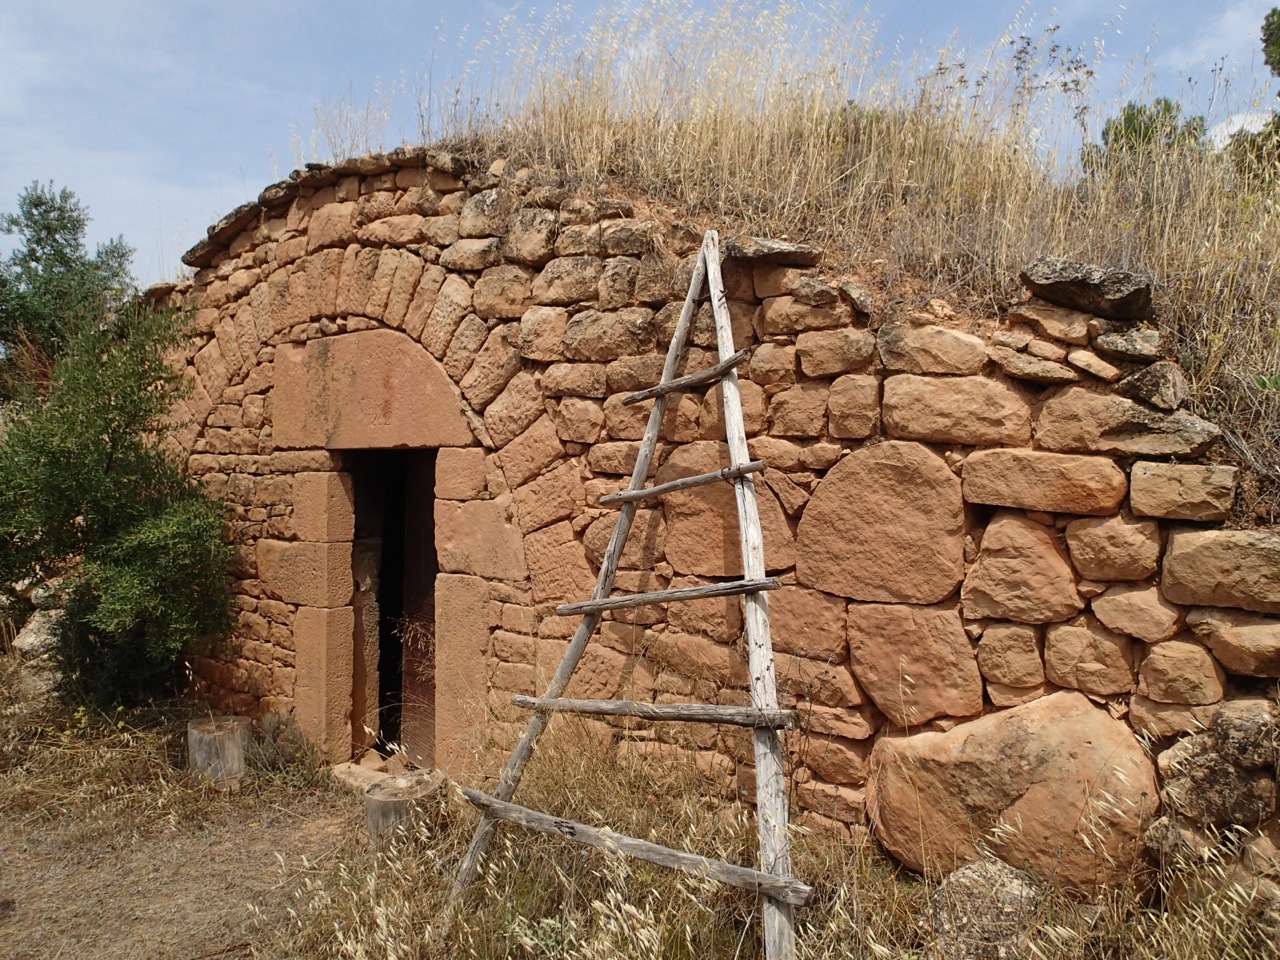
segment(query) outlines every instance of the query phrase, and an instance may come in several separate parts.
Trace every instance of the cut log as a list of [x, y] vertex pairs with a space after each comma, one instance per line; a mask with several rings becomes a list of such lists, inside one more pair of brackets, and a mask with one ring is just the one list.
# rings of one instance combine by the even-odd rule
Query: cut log
[[752, 473], [761, 472], [766, 468], [765, 461], [758, 460], [736, 467], [730, 466], [719, 470], [671, 481], [657, 486], [640, 490], [630, 490], [602, 496], [599, 501], [602, 506], [618, 503], [634, 502], [661, 496], [668, 493], [704, 485], [722, 480], [733, 480]]
[[210, 781], [218, 790], [238, 790], [246, 770], [246, 755], [251, 733], [251, 721], [244, 717], [223, 716], [203, 718], [189, 722], [187, 730], [188, 750], [188, 768]]
[[759, 578], [640, 593], [561, 605], [556, 608], [556, 616], [568, 616], [647, 605], [742, 594], [751, 594], [778, 589], [783, 585], [778, 578]]
[[423, 816], [429, 816], [432, 827], [440, 827], [438, 819], [431, 811], [437, 812], [442, 808], [448, 788], [448, 779], [442, 772], [421, 770], [389, 777], [370, 785], [364, 792], [367, 830], [370, 840], [376, 844], [404, 836], [411, 832]]
[[605, 851], [619, 853], [666, 867], [682, 870], [695, 876], [710, 877], [725, 883], [790, 904], [804, 905], [814, 892], [810, 886], [794, 878], [777, 876], [753, 869], [685, 852], [539, 812], [512, 803], [500, 801], [480, 791], [462, 787], [463, 796], [490, 817], [511, 822], [536, 832], [564, 837]]
[[517, 695], [510, 698], [513, 705], [527, 709], [604, 716], [624, 716], [656, 721], [708, 722], [755, 728], [792, 729], [797, 725], [796, 711], [783, 709], [763, 710], [752, 707], [691, 703], [656, 704], [632, 701], [573, 699], [560, 698], [550, 699]]

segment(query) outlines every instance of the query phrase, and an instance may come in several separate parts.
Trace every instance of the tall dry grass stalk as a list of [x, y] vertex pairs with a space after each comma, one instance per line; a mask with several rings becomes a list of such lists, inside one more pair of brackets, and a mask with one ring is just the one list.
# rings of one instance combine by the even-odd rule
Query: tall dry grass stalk
[[[1060, 45], [1053, 27], [1025, 32], [1016, 23], [994, 50], [975, 56], [958, 49], [941, 49], [932, 64], [883, 64], [872, 23], [845, 4], [807, 5], [740, 0], [709, 6], [686, 0], [610, 4], [585, 27], [566, 6], [539, 20], [508, 16], [490, 26], [461, 78], [424, 83], [419, 112], [423, 139], [560, 171], [574, 184], [591, 186], [606, 180], [687, 206], [692, 212], [750, 231], [825, 243], [832, 265], [859, 270], [897, 298], [943, 294], [985, 309], [997, 309], [1018, 291], [1018, 269], [1036, 256], [1055, 255], [1154, 273], [1161, 321], [1171, 335], [1171, 349], [1193, 374], [1195, 408], [1223, 426], [1232, 445], [1261, 475], [1280, 480], [1280, 392], [1256, 385], [1255, 376], [1280, 372], [1280, 213], [1275, 188], [1242, 182], [1222, 153], [1189, 146], [1154, 151], [1084, 174], [1078, 156], [1110, 112], [1084, 51]], [[1240, 108], [1225, 91], [1215, 99], [1224, 116]]]

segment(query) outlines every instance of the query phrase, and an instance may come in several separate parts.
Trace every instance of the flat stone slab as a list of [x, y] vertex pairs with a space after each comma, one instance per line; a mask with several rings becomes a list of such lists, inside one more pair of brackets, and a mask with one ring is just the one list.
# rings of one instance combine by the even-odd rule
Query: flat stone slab
[[805, 267], [814, 267], [823, 255], [823, 249], [806, 244], [786, 242], [765, 238], [738, 236], [731, 236], [724, 239], [722, 245], [722, 252], [724, 256], [735, 259], [786, 266]]
[[1054, 305], [1114, 320], [1142, 320], [1152, 317], [1152, 281], [1150, 277], [1126, 271], [1101, 268], [1095, 265], [1054, 257], [1041, 257], [1025, 267], [1020, 274], [1021, 280], [1035, 296]]

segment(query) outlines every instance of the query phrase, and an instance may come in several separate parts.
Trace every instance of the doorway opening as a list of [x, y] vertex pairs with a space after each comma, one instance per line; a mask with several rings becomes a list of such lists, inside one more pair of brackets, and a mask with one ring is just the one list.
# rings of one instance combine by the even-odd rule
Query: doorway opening
[[435, 713], [434, 642], [434, 589], [438, 570], [434, 534], [434, 495], [435, 449], [419, 450], [364, 450], [347, 453], [355, 494], [355, 530], [353, 548], [355, 634], [352, 726], [355, 752], [371, 747], [386, 755], [399, 748], [414, 765], [433, 765]]

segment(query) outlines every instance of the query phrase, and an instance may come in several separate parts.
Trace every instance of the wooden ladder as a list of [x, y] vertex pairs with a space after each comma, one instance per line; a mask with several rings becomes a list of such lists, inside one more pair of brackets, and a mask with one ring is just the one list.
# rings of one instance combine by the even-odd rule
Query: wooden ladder
[[[604, 556], [592, 600], [557, 607], [558, 616], [583, 616], [543, 697], [514, 697], [512, 703], [534, 711], [492, 794], [465, 788], [461, 792], [483, 814], [458, 872], [453, 893], [454, 904], [475, 879], [497, 821], [501, 820], [745, 888], [763, 896], [762, 916], [767, 960], [792, 960], [795, 954], [793, 907], [808, 901], [813, 889], [792, 876], [787, 834], [788, 816], [780, 730], [795, 726], [796, 712], [778, 708], [766, 591], [780, 587], [780, 580], [766, 577], [762, 536], [752, 475], [765, 469], [763, 461], [749, 460], [736, 368], [749, 358], [749, 350], [735, 351], [720, 266], [719, 240], [715, 231], [707, 231], [658, 384], [624, 398], [626, 404], [655, 400], [627, 490], [600, 498], [601, 504], [621, 504], [618, 520]], [[739, 866], [554, 817], [510, 802], [550, 714], [557, 712], [632, 717], [658, 721], [716, 722], [753, 728], [760, 869]], [[604, 611], [730, 595], [743, 595], [752, 707], [699, 704], [653, 704], [627, 701], [566, 699], [562, 696]], [[616, 571], [638, 504], [667, 493], [725, 480], [735, 487], [744, 578], [737, 581], [611, 597]], [[730, 465], [723, 469], [646, 488], [644, 484], [653, 459], [669, 394], [719, 380], [721, 384]], [[711, 301], [720, 362], [704, 371], [677, 378], [675, 374], [683, 357], [704, 282]]]

